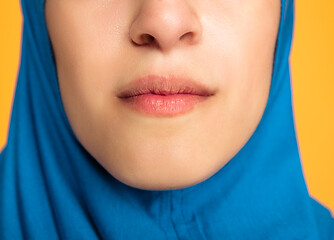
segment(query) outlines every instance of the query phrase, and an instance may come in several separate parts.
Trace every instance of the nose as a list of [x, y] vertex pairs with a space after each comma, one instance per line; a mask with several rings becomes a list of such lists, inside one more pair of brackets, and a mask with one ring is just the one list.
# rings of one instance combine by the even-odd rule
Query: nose
[[201, 40], [202, 32], [202, 27], [199, 18], [193, 8], [188, 3], [186, 0], [144, 0], [140, 7], [139, 11], [131, 25], [130, 30], [130, 40], [137, 46], [143, 46], [158, 47], [161, 51], [168, 52], [173, 48], [179, 46], [184, 46], [197, 44]]

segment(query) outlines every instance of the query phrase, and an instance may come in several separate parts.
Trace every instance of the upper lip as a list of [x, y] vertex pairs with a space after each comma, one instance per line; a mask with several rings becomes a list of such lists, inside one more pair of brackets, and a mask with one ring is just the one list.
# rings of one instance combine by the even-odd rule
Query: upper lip
[[184, 94], [189, 94], [203, 96], [209, 96], [214, 95], [214, 91], [208, 87], [201, 83], [197, 82], [190, 78], [179, 77], [171, 76], [161, 76], [152, 74], [135, 80], [124, 86], [119, 92], [118, 97], [121, 98], [127, 98], [147, 94], [167, 95]]

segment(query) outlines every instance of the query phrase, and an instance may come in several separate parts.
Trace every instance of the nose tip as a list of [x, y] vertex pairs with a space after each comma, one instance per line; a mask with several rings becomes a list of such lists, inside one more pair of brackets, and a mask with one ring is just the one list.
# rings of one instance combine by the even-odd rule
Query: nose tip
[[138, 46], [145, 46], [156, 47], [163, 51], [170, 51], [173, 47], [178, 46], [194, 45], [200, 41], [202, 33], [202, 27], [199, 19], [197, 15], [186, 1], [180, 0], [148, 0], [143, 3], [140, 9], [130, 28], [130, 37], [133, 43]]

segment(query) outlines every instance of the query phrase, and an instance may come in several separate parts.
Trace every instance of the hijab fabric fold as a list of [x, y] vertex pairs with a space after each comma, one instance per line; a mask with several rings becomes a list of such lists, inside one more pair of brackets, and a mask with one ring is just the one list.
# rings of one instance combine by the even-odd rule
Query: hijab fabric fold
[[0, 239], [7, 240], [32, 239], [87, 239], [91, 240], [102, 239], [239, 239], [334, 239], [334, 222], [329, 211], [312, 198], [309, 194], [303, 176], [295, 132], [291, 94], [289, 64], [289, 57], [293, 30], [294, 6], [293, 0], [281, 0], [281, 17], [274, 62], [274, 67], [269, 97], [266, 108], [257, 129], [247, 143], [226, 165], [210, 178], [196, 185], [183, 189], [163, 191], [154, 191], [142, 190], [130, 187], [113, 178], [83, 147], [76, 138], [67, 119], [61, 100], [56, 69], [44, 16], [44, 0], [21, 0], [24, 23], [22, 40], [21, 61], [14, 101], [7, 144], [0, 156]]

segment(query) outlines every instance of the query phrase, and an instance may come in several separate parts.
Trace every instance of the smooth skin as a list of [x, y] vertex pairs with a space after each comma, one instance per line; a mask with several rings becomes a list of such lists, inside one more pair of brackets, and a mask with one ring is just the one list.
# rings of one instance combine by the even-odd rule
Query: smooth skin
[[[137, 188], [151, 190], [161, 190], [185, 188], [206, 180], [220, 169], [246, 144], [258, 125], [265, 109], [269, 95], [275, 47], [279, 27], [280, 11], [280, 0], [211, 0], [207, 1], [193, 0], [46, 0], [45, 13], [48, 30], [54, 51], [62, 101], [69, 121], [78, 139], [85, 148], [107, 171], [124, 184]], [[170, 75], [192, 78], [214, 90], [216, 94], [185, 114], [172, 117], [156, 117], [144, 115], [124, 107], [117, 96], [118, 90], [131, 81], [147, 74]]]

